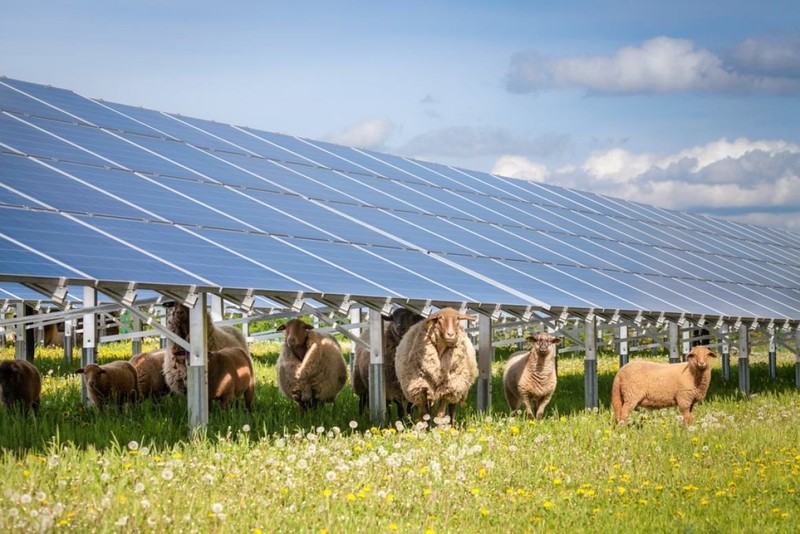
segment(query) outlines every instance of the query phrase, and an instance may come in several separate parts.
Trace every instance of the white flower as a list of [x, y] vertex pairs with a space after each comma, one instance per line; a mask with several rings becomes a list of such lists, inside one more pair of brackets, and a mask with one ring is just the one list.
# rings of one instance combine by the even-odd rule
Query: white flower
[[37, 500], [41, 502], [42, 501], [46, 500], [47, 496], [45, 493], [40, 491], [41, 492], [37, 492], [36, 497]]
[[168, 481], [173, 479], [174, 477], [174, 473], [170, 470], [165, 468], [162, 472], [162, 479]]
[[126, 525], [128, 521], [128, 516], [123, 516], [119, 518], [116, 523], [117, 526], [126, 526]]
[[146, 499], [143, 499], [141, 502], [141, 506], [146, 509], [150, 507], [151, 505], [150, 501]]
[[349, 425], [351, 429], [356, 429], [358, 425], [359, 424], [355, 421], [354, 420], [350, 421]]
[[11, 517], [17, 517], [19, 514], [19, 512], [17, 508], [10, 508], [7, 513]]
[[328, 471], [325, 476], [326, 476], [327, 480], [332, 481], [334, 481], [336, 478], [336, 473], [333, 471]]
[[429, 414], [425, 414], [423, 417], [424, 422], [425, 421], [429, 421], [431, 418]]
[[275, 446], [279, 448], [281, 448], [285, 447], [286, 443], [285, 439], [281, 438], [280, 438], [275, 441]]
[[212, 513], [217, 514], [217, 515], [223, 512], [223, 505], [220, 503], [213, 503], [211, 507], [211, 509]]
[[128, 449], [132, 451], [135, 451], [139, 449], [139, 443], [133, 440], [128, 443]]
[[245, 424], [244, 426], [243, 424], [242, 430], [243, 432], [248, 433], [250, 432], [251, 428], [249, 424]]
[[100, 480], [103, 482], [107, 482], [110, 478], [110, 476], [107, 472], [103, 472], [100, 476]]
[[149, 447], [142, 447], [140, 451], [139, 452], [140, 455], [145, 456], [149, 455], [150, 451]]
[[210, 474], [205, 474], [203, 477], [204, 482], [209, 483], [213, 482], [214, 479], [212, 475]]
[[145, 487], [145, 485], [141, 482], [139, 482], [135, 484], [134, 488], [134, 492], [136, 493], [140, 493], [144, 491]]
[[297, 467], [300, 469], [306, 469], [308, 466], [308, 462], [304, 459], [300, 459], [297, 463]]
[[339, 427], [337, 426], [335, 426], [331, 428], [331, 430], [332, 432], [337, 435], [340, 434], [341, 431]]
[[59, 463], [59, 456], [57, 455], [53, 455], [48, 458], [48, 464], [50, 467], [54, 467], [58, 465]]
[[324, 426], [320, 426], [316, 428], [316, 430], [317, 434], [321, 434], [325, 432], [325, 430]]
[[23, 504], [29, 504], [32, 500], [32, 498], [30, 494], [22, 494], [24, 495], [20, 496], [19, 502]]

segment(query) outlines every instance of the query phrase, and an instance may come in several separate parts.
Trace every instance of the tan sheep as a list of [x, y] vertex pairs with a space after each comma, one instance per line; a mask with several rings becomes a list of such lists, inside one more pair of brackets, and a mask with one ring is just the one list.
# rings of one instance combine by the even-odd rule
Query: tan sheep
[[[186, 383], [187, 363], [185, 351], [171, 341], [168, 342], [164, 360], [163, 371], [166, 382], [171, 390], [186, 395]], [[243, 349], [249, 358], [249, 351], [246, 340], [241, 332], [233, 326], [217, 327], [213, 322], [210, 313], [206, 313], [205, 318], [206, 323], [207, 351], [216, 351], [229, 347], [239, 347]], [[190, 309], [182, 304], [176, 304], [172, 309], [168, 326], [171, 331], [186, 341], [190, 341]]]
[[209, 403], [214, 400], [218, 401], [224, 406], [243, 396], [246, 409], [251, 410], [255, 392], [255, 383], [252, 362], [247, 352], [240, 347], [227, 347], [216, 351], [209, 351], [208, 356], [208, 381]]
[[512, 411], [519, 409], [522, 403], [525, 407], [526, 416], [531, 419], [535, 416], [537, 420], [542, 420], [545, 409], [553, 396], [557, 383], [557, 375], [555, 367], [555, 345], [560, 343], [561, 339], [546, 333], [540, 333], [535, 336], [527, 336], [527, 341], [532, 342], [533, 346], [530, 351], [522, 351], [512, 354], [505, 367], [503, 377], [505, 397]]
[[5, 360], [0, 362], [0, 398], [4, 404], [10, 408], [14, 404], [20, 404], [23, 410], [38, 410], [41, 391], [41, 379], [38, 369], [32, 364], [25, 360]]
[[128, 361], [119, 360], [101, 365], [92, 363], [76, 371], [77, 374], [83, 374], [87, 392], [94, 405], [100, 408], [109, 401], [121, 405], [129, 401], [136, 401], [138, 397], [138, 379], [135, 367]]
[[395, 362], [396, 372], [405, 398], [419, 408], [419, 417], [423, 418], [431, 412], [438, 402], [437, 417], [441, 420], [447, 412], [452, 422], [456, 405], [465, 400], [473, 383], [477, 380], [478, 372], [475, 350], [467, 335], [460, 326], [459, 320], [475, 320], [475, 318], [451, 308], [443, 308], [423, 321], [411, 327], [401, 341], [396, 350]]
[[658, 363], [643, 361], [632, 361], [621, 368], [613, 381], [611, 399], [614, 416], [617, 422], [625, 424], [632, 410], [639, 406], [656, 409], [677, 406], [687, 426], [691, 424], [693, 405], [705, 398], [710, 383], [711, 373], [709, 358], [718, 356], [706, 346], [696, 346], [685, 357], [687, 361], [682, 363]]
[[331, 336], [315, 331], [312, 326], [298, 319], [293, 319], [278, 327], [276, 331], [285, 331], [285, 340], [282, 345], [277, 365], [279, 389], [285, 397], [296, 402], [302, 413], [322, 402], [331, 402], [343, 388], [347, 380], [347, 367], [338, 341]]
[[134, 356], [129, 360], [136, 370], [137, 374], [139, 391], [141, 398], [153, 397], [157, 398], [170, 393], [170, 389], [166, 382], [163, 372], [163, 368], [166, 350], [164, 349], [155, 349], [150, 351], [138, 354]]
[[[381, 316], [385, 322], [383, 333], [384, 384], [387, 407], [390, 403], [394, 402], [397, 408], [398, 419], [402, 419], [405, 414], [404, 406], [406, 402], [395, 370], [395, 356], [397, 347], [403, 337], [410, 327], [422, 320], [422, 316], [404, 308], [397, 308], [388, 316]], [[362, 414], [368, 405], [369, 395], [369, 377], [370, 353], [368, 349], [358, 345], [355, 350], [354, 370], [352, 380], [353, 390], [359, 398], [359, 410]], [[370, 331], [367, 327], [359, 337], [368, 344], [370, 340]]]

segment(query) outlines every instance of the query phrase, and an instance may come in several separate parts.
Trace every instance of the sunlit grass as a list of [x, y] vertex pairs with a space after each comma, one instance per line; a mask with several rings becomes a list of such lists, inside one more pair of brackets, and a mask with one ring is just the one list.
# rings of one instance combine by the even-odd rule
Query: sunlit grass
[[[474, 392], [454, 427], [426, 430], [391, 422], [385, 429], [372, 428], [367, 417], [357, 414], [357, 400], [348, 386], [334, 403], [302, 416], [278, 391], [275, 384], [276, 343], [252, 345], [258, 383], [255, 410], [213, 408], [206, 436], [188, 437], [186, 399], [172, 396], [101, 413], [81, 405], [77, 350], [70, 365], [64, 363], [60, 349], [38, 350], [36, 363], [43, 375], [42, 407], [35, 417], [0, 409], [1, 472], [0, 532], [59, 529], [80, 531], [383, 532], [387, 531], [432, 532], [616, 531], [793, 532], [800, 517], [800, 395], [794, 385], [794, 355], [780, 353], [777, 380], [767, 377], [766, 355], [754, 354], [751, 372], [753, 396], [747, 399], [739, 395], [736, 364], [729, 382], [722, 381], [716, 361], [708, 400], [696, 406], [694, 426], [684, 429], [676, 409], [638, 413], [628, 428], [613, 426], [607, 402], [617, 362], [612, 355], [599, 358], [600, 409], [596, 412], [583, 409], [583, 359], [567, 358], [559, 361], [559, 385], [544, 421], [532, 423], [509, 415], [500, 384], [503, 354], [495, 364], [492, 415], [475, 413]], [[130, 357], [130, 345], [120, 343], [99, 349], [100, 361]], [[0, 350], [0, 358], [14, 357], [10, 349]]]

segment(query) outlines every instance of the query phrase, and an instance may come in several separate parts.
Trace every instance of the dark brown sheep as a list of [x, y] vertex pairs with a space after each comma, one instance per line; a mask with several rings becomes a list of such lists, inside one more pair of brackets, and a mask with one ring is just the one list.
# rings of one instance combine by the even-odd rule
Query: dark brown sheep
[[5, 360], [0, 363], [0, 398], [6, 406], [10, 407], [15, 404], [19, 404], [24, 410], [38, 410], [41, 390], [41, 379], [37, 368], [26, 360]]

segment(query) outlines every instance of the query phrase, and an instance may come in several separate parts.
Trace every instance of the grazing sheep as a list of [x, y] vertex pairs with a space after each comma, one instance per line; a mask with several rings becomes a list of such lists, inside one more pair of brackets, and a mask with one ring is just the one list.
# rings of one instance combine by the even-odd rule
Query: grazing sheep
[[24, 410], [38, 410], [41, 390], [41, 379], [37, 367], [25, 360], [5, 360], [0, 362], [0, 398], [5, 405], [9, 407], [19, 402]]
[[333, 401], [347, 381], [347, 367], [338, 341], [331, 336], [314, 331], [313, 326], [298, 319], [293, 319], [278, 327], [276, 331], [285, 331], [285, 340], [281, 347], [280, 355], [277, 363], [278, 379], [278, 386], [284, 396], [296, 402], [302, 413], [322, 402]]
[[505, 397], [512, 411], [517, 410], [522, 403], [525, 407], [527, 417], [531, 419], [535, 416], [537, 420], [541, 420], [545, 409], [551, 399], [556, 388], [557, 380], [555, 365], [555, 345], [560, 343], [561, 339], [546, 333], [540, 333], [535, 336], [528, 336], [527, 341], [532, 342], [533, 346], [530, 351], [522, 351], [512, 354], [505, 367], [503, 377]]
[[[163, 374], [167, 383], [171, 390], [186, 395], [186, 383], [187, 363], [185, 351], [171, 341], [168, 341], [163, 366]], [[229, 347], [239, 347], [243, 349], [249, 358], [249, 350], [243, 334], [237, 329], [231, 326], [218, 327], [213, 324], [210, 314], [206, 313], [206, 325], [207, 347], [208, 352], [216, 351]], [[182, 304], [176, 304], [173, 308], [169, 321], [169, 329], [174, 333], [186, 341], [190, 341], [190, 309]]]
[[706, 346], [696, 346], [685, 357], [687, 361], [682, 363], [658, 363], [643, 361], [631, 361], [619, 370], [613, 382], [611, 400], [614, 416], [617, 422], [624, 424], [632, 411], [638, 405], [648, 408], [662, 408], [677, 406], [684, 419], [685, 426], [691, 425], [693, 407], [695, 403], [704, 399], [710, 382], [711, 370], [708, 358], [718, 356]]
[[44, 337], [43, 338], [43, 344], [47, 347], [61, 347], [64, 343], [64, 331], [59, 329], [59, 325], [63, 330], [63, 323], [60, 324], [52, 323], [50, 324], [44, 325], [43, 330]]
[[459, 320], [475, 320], [475, 317], [460, 313], [453, 308], [443, 308], [423, 321], [411, 327], [401, 341], [396, 350], [395, 361], [396, 372], [402, 390], [406, 399], [419, 408], [419, 415], [422, 419], [432, 411], [434, 404], [438, 402], [437, 417], [441, 419], [447, 410], [452, 422], [456, 405], [466, 399], [470, 388], [477, 378], [478, 372], [474, 348], [467, 335], [460, 327]]
[[[406, 401], [397, 376], [395, 366], [395, 356], [397, 347], [403, 337], [410, 327], [422, 320], [422, 316], [404, 308], [397, 308], [388, 316], [381, 316], [386, 323], [383, 330], [384, 384], [387, 408], [393, 401], [396, 405], [399, 420], [404, 417], [405, 413], [404, 405]], [[369, 377], [370, 353], [368, 349], [358, 345], [355, 350], [354, 372], [352, 379], [353, 390], [359, 396], [359, 411], [363, 413], [368, 404], [369, 394]], [[360, 338], [369, 344], [370, 338], [370, 329], [363, 330]]]
[[101, 409], [105, 403], [112, 402], [121, 405], [129, 401], [136, 401], [138, 397], [138, 379], [135, 367], [129, 361], [119, 360], [101, 365], [92, 363], [76, 371], [77, 374], [84, 374], [87, 392], [94, 405]]
[[247, 352], [240, 347], [228, 347], [215, 351], [208, 351], [208, 385], [209, 403], [216, 399], [224, 406], [238, 398], [243, 397], [247, 409], [251, 411], [255, 392], [255, 382], [251, 358]]
[[137, 372], [139, 392], [142, 398], [151, 397], [157, 398], [170, 393], [170, 389], [165, 380], [163, 372], [163, 368], [165, 356], [165, 349], [157, 349], [147, 352], [141, 353], [134, 356], [129, 360]]

